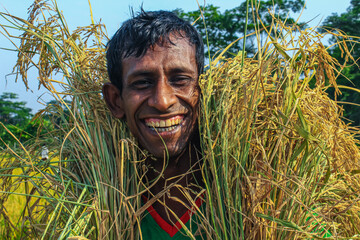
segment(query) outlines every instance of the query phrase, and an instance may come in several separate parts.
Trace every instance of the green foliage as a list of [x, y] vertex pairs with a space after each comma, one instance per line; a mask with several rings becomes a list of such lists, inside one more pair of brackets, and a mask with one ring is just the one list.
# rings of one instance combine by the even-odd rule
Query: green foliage
[[[207, 57], [209, 49], [212, 56], [218, 51], [225, 49], [228, 45], [235, 41], [240, 37], [243, 37], [243, 33], [245, 32], [247, 11], [247, 2], [245, 1], [237, 7], [220, 12], [219, 7], [209, 4], [203, 10], [203, 14], [206, 25], [206, 29], [201, 19], [198, 20], [195, 26], [203, 37], [203, 40], [206, 45], [207, 41], [209, 45], [207, 49], [206, 55]], [[289, 24], [295, 23], [294, 19], [288, 16], [290, 10], [295, 13], [300, 11], [304, 5], [305, 1], [303, 0], [296, 1], [290, 0], [264, 0], [262, 1], [249, 1], [249, 9], [247, 29], [247, 33], [253, 33], [257, 29], [261, 29], [263, 26], [258, 26], [254, 19], [258, 19], [257, 16], [263, 21], [264, 26], [269, 27], [272, 24], [273, 20], [270, 9], [276, 9], [276, 17]], [[193, 22], [201, 16], [200, 10], [188, 12], [185, 12], [178, 8], [175, 12], [181, 17], [191, 22]], [[253, 35], [247, 38], [246, 48], [245, 48], [249, 56], [255, 54], [257, 47], [257, 41], [255, 35]], [[231, 47], [229, 51], [235, 53], [242, 50], [243, 46], [242, 42], [238, 41]], [[208, 42], [206, 36], [206, 31], [208, 36]], [[257, 10], [253, 11], [255, 7]]]
[[16, 125], [21, 124], [25, 121], [30, 119], [32, 117], [31, 113], [31, 109], [26, 107], [26, 102], [21, 101], [15, 101], [18, 99], [18, 95], [14, 93], [4, 92], [0, 97], [0, 121], [4, 123], [5, 124], [11, 124]]
[[26, 106], [26, 102], [18, 100], [18, 95], [15, 93], [4, 92], [0, 97], [0, 121], [3, 125], [0, 125], [0, 139], [3, 141], [0, 141], [0, 147], [4, 147], [7, 145], [12, 146], [18, 142], [18, 139], [22, 143], [35, 137], [39, 134], [52, 130], [52, 125], [49, 120], [50, 113], [47, 118], [39, 118], [31, 113], [31, 109]]
[[[31, 113], [31, 109], [26, 107], [26, 102], [18, 101], [18, 95], [14, 93], [4, 92], [0, 97], [0, 121], [5, 125], [0, 127], [0, 137], [7, 145], [17, 142], [14, 136], [20, 140], [22, 141], [27, 140], [36, 135], [37, 129], [38, 126], [33, 122], [31, 120], [33, 116]], [[4, 143], [0, 143], [0, 146], [4, 146]], [[13, 137], [9, 132], [9, 131], [14, 135]]]
[[[344, 50], [337, 45], [331, 49], [331, 55], [337, 59], [341, 64], [347, 61], [350, 66], [344, 69], [341, 76], [337, 79], [338, 84], [353, 88], [360, 89], [360, 73], [359, 68], [360, 48], [360, 44], [358, 43], [360, 35], [360, 2], [357, 0], [352, 0], [349, 7], [346, 12], [339, 15], [335, 13], [325, 19], [325, 20], [322, 26], [333, 31], [339, 31], [334, 29], [339, 29], [350, 37], [334, 37], [330, 40], [330, 44], [335, 42], [345, 40], [349, 49], [350, 49], [354, 59], [344, 58]], [[342, 105], [344, 109], [344, 116], [352, 122], [356, 126], [360, 125], [360, 106], [356, 106], [360, 104], [360, 94], [356, 91], [348, 89], [341, 89], [342, 94], [336, 98], [341, 102], [348, 102]], [[334, 89], [329, 89], [330, 96], [334, 97]]]
[[[359, 36], [360, 32], [360, 21], [359, 17], [360, 11], [360, 2], [357, 0], [351, 0], [350, 5], [346, 12], [339, 15], [336, 13], [334, 13], [330, 16], [326, 18], [323, 24], [323, 26], [340, 29], [350, 36]], [[360, 52], [356, 54], [360, 55]]]

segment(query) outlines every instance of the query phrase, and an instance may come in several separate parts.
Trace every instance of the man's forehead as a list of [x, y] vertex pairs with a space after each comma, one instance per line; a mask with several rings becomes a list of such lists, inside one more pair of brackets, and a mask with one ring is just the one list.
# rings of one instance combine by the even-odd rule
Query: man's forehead
[[138, 61], [139, 62], [143, 61], [144, 59], [148, 59], [156, 61], [160, 58], [163, 58], [167, 56], [174, 56], [178, 55], [177, 57], [186, 62], [191, 61], [195, 61], [194, 63], [196, 64], [195, 53], [195, 46], [191, 44], [188, 39], [181, 37], [177, 36], [175, 37], [171, 37], [168, 42], [159, 42], [154, 45], [149, 47], [144, 53], [144, 54], [138, 57], [133, 55], [123, 59], [123, 64], [131, 62], [133, 64]]
[[159, 73], [161, 70], [168, 74], [185, 73], [198, 76], [194, 47], [189, 45], [187, 42], [182, 39], [178, 40], [174, 41], [175, 45], [171, 45], [170, 47], [155, 46], [153, 49], [149, 49], [145, 55], [139, 58], [133, 57], [129, 57], [123, 60], [123, 79], [126, 81], [128, 77], [133, 77], [141, 75], [149, 75]]
[[180, 42], [182, 46], [185, 41], [189, 46], [194, 48], [195, 51], [195, 45], [190, 42], [189, 38], [188, 38], [183, 35], [179, 33], [172, 33], [167, 36], [164, 36], [158, 39], [158, 41], [148, 47], [142, 52], [140, 53], [137, 49], [133, 49], [132, 52], [125, 52], [124, 55], [123, 60], [132, 57], [140, 59], [141, 58], [149, 52], [147, 51], [155, 51], [158, 49], [164, 48], [161, 50], [164, 50], [172, 48], [177, 45], [179, 45], [179, 41]]

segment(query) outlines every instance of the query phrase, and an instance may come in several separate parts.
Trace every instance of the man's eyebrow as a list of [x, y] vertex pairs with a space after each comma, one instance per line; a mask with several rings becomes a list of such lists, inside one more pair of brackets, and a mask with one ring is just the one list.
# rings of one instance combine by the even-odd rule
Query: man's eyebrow
[[[153, 76], [157, 74], [153, 71], [149, 70], [137, 70], [133, 72], [128, 76], [130, 78], [134, 78], [140, 76]], [[186, 73], [195, 74], [195, 72], [193, 69], [186, 67], [176, 67], [168, 70], [168, 74]]]
[[190, 73], [192, 74], [196, 72], [190, 68], [186, 67], [178, 67], [176, 68], [169, 69], [171, 70], [169, 72], [174, 74], [175, 73]]
[[138, 70], [133, 72], [127, 77], [135, 78], [133, 77], [142, 76], [148, 76], [153, 75], [155, 74], [151, 71], [145, 70]]

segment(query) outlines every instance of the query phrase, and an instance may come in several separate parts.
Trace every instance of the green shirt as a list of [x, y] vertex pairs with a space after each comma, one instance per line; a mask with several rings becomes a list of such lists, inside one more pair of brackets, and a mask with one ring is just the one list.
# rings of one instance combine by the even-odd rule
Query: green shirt
[[[187, 233], [179, 221], [181, 221], [196, 239], [204, 239], [198, 230], [198, 217], [194, 213], [196, 211], [194, 207], [186, 212], [174, 226], [165, 221], [156, 211], [151, 205], [145, 212], [143, 217], [141, 221], [141, 231], [143, 240], [164, 240], [169, 239], [173, 240], [178, 239], [193, 239]], [[198, 208], [202, 205], [203, 202], [201, 198], [198, 198], [195, 202]]]

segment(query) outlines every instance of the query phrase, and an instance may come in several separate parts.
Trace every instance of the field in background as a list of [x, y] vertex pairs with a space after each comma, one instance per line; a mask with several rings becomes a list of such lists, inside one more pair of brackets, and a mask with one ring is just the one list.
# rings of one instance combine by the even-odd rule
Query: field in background
[[[1, 210], [5, 212], [0, 216], [0, 238], [1, 238], [5, 235], [6, 227], [4, 222], [4, 218], [9, 218], [10, 221], [15, 225], [18, 230], [19, 228], [20, 230], [21, 222], [17, 221], [20, 219], [24, 207], [26, 202], [26, 198], [22, 195], [15, 194], [17, 193], [24, 194], [25, 192], [25, 183], [21, 183], [17, 189], [14, 194], [9, 195], [7, 199], [3, 204], [3, 209]], [[22, 173], [22, 170], [19, 168], [13, 170], [13, 175], [18, 175]], [[16, 236], [20, 233], [14, 232], [13, 235], [14, 239], [18, 239]], [[3, 180], [4, 179], [0, 178], [0, 185], [3, 184]], [[14, 158], [8, 157], [10, 156], [6, 156], [2, 158], [11, 158], [12, 162]]]
[[[14, 229], [18, 230], [12, 233], [13, 239], [21, 239], [20, 229], [22, 229], [23, 219], [22, 215], [24, 214], [25, 207], [27, 203], [28, 194], [30, 189], [34, 187], [31, 182], [14, 182], [14, 184], [17, 184], [16, 190], [12, 189], [13, 193], [9, 195], [3, 205], [4, 208], [2, 210], [4, 213], [0, 215], [0, 239], [5, 239], [3, 237], [7, 229], [4, 222], [4, 218], [8, 218], [13, 225], [14, 225]], [[15, 168], [12, 170], [12, 174], [16, 180], [16, 176], [23, 175], [25, 169], [19, 168]], [[37, 200], [39, 205], [44, 204], [47, 200], [40, 199], [33, 196], [31, 200], [29, 201], [28, 206], [31, 206]], [[7, 155], [3, 156], [0, 155], [0, 159], [8, 158], [9, 159], [14, 160], [14, 158]], [[0, 178], [0, 185], [3, 185], [3, 180], [4, 179]], [[58, 161], [58, 157], [51, 160], [54, 161]], [[29, 224], [25, 222], [25, 226]], [[51, 171], [50, 167], [48, 171]], [[46, 186], [43, 187], [46, 188]]]

